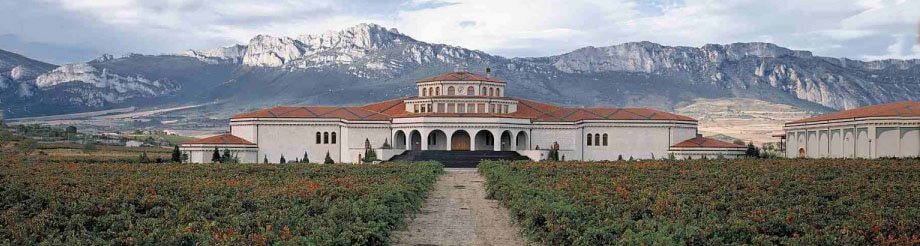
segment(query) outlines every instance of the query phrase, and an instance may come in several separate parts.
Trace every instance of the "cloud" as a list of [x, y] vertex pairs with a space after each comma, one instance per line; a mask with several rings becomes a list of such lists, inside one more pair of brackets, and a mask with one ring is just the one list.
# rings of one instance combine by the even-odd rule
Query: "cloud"
[[478, 0], [316, 0], [312, 1], [282, 0], [273, 1], [233, 0], [36, 0], [0, 2], [0, 34], [12, 34], [29, 42], [78, 47], [118, 54], [133, 52], [152, 54], [180, 52], [185, 49], [202, 49], [248, 42], [255, 35], [295, 36], [341, 29], [364, 22], [377, 23], [400, 31], [422, 41], [455, 45], [510, 57], [556, 55], [586, 46], [603, 46], [635, 41], [651, 41], [668, 45], [699, 46], [710, 43], [752, 42], [773, 42], [790, 48], [810, 50], [819, 55], [863, 59], [920, 58], [916, 45], [917, 25], [920, 18], [920, 1], [894, 0], [869, 0], [847, 1], [828, 0], [794, 1], [735, 0], [731, 1], [701, 0], [514, 0], [500, 1]]

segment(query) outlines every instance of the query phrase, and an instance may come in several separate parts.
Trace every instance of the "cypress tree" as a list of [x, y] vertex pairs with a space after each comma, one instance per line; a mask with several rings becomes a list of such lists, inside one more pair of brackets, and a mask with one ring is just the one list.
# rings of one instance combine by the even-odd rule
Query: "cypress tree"
[[281, 164], [285, 164], [286, 162], [285, 157], [284, 159], [283, 153], [280, 158], [280, 159], [279, 163]]
[[219, 163], [221, 161], [221, 157], [218, 149], [215, 146], [213, 153], [212, 152], [212, 157], [211, 162], [214, 163]]
[[305, 150], [303, 157], [301, 161], [304, 163], [310, 163], [308, 155], [308, 154]]
[[269, 162], [268, 163], [267, 155], [264, 155], [264, 161], [263, 159], [264, 164], [268, 164]]
[[222, 156], [220, 158], [220, 162], [223, 163], [232, 163], [233, 161], [233, 157], [229, 149], [225, 149]]
[[327, 164], [334, 164], [335, 162], [331, 157], [329, 152], [327, 150], [327, 153], [325, 157], [324, 163]]
[[175, 145], [172, 152], [171, 161], [174, 162], [181, 162], [181, 154], [179, 150], [179, 146], [177, 145]]

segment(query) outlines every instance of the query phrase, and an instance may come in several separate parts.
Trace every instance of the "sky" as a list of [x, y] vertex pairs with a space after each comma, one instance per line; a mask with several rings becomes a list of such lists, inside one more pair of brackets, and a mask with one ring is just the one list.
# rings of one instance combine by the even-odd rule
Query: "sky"
[[247, 43], [254, 35], [294, 36], [339, 30], [362, 23], [373, 23], [392, 28], [421, 41], [459, 46], [508, 57], [528, 57], [556, 55], [587, 46], [605, 46], [638, 41], [651, 41], [665, 45], [698, 47], [708, 43], [771, 42], [788, 48], [812, 51], [816, 55], [867, 60], [920, 58], [918, 27], [920, 23], [920, 0], [721, 0], [604, 0], [600, 1], [494, 0], [324, 0], [308, 1], [274, 0], [4, 0], [0, 2], [0, 49], [16, 52], [40, 60], [58, 64], [90, 60], [104, 53], [119, 55], [130, 53], [153, 54], [175, 54], [188, 49], [203, 49]]

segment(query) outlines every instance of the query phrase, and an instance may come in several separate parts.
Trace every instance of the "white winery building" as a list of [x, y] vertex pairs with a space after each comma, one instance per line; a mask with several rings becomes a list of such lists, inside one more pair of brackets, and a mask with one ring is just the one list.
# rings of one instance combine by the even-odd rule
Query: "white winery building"
[[903, 158], [920, 156], [920, 103], [910, 101], [863, 107], [804, 119], [787, 123], [784, 127], [786, 143], [786, 156], [791, 158], [795, 157], [816, 158], [870, 158], [893, 157]]
[[564, 107], [506, 96], [505, 82], [494, 77], [463, 72], [453, 72], [416, 81], [418, 95], [360, 106], [302, 106], [276, 107], [235, 115], [230, 120], [230, 134], [182, 143], [181, 150], [195, 163], [209, 163], [214, 149], [229, 149], [239, 157], [242, 162], [279, 162], [282, 155], [288, 160], [302, 157], [306, 151], [312, 162], [322, 162], [327, 153], [336, 162], [356, 163], [365, 152], [365, 141], [369, 142], [379, 159], [385, 160], [409, 150], [488, 151], [512, 151], [534, 160], [546, 159], [550, 147], [558, 146], [560, 155], [567, 160], [601, 160], [666, 158], [672, 154], [678, 158], [696, 158], [704, 156], [733, 158], [744, 154], [740, 146], [697, 136], [697, 121], [688, 117], [646, 108], [596, 108]]

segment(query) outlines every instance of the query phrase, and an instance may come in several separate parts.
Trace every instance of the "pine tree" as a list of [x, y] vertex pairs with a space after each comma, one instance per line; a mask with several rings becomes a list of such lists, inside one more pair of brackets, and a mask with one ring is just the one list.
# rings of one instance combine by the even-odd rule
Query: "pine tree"
[[324, 163], [327, 164], [334, 164], [335, 162], [331, 157], [330, 153], [327, 150], [327, 153], [325, 157]]
[[279, 163], [281, 164], [285, 164], [286, 162], [285, 157], [284, 159], [283, 153], [280, 158], [280, 159]]
[[388, 139], [385, 139], [385, 141], [381, 147], [383, 149], [390, 149], [392, 148], [390, 144], [388, 143]]
[[305, 151], [302, 159], [300, 160], [304, 163], [310, 163], [308, 155], [309, 154]]
[[618, 157], [617, 161], [623, 161], [623, 159], [622, 155], [618, 155]]
[[264, 155], [264, 159], [263, 162], [264, 164], [268, 164], [269, 163], [267, 157], [267, 155]]
[[213, 150], [211, 162], [214, 163], [219, 163], [221, 161], [221, 157], [218, 149], [215, 146], [214, 152]]
[[177, 145], [175, 145], [172, 152], [171, 161], [174, 162], [181, 162], [181, 154], [179, 150], [179, 146]]

